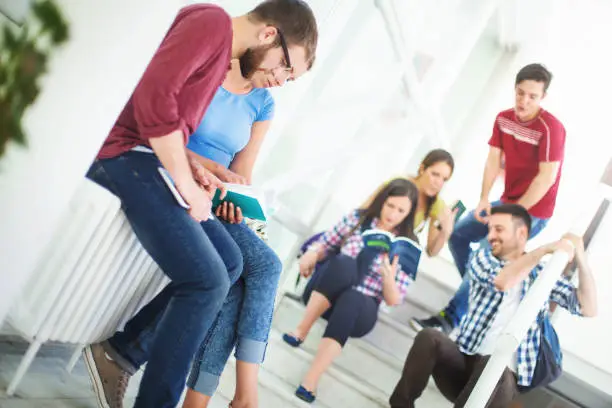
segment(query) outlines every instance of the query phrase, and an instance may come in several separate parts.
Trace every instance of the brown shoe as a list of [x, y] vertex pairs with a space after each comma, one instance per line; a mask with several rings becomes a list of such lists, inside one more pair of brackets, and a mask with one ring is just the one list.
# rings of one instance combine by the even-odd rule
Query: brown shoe
[[86, 347], [83, 351], [83, 355], [98, 403], [100, 408], [123, 408], [123, 401], [129, 381], [130, 375], [112, 360], [108, 358], [103, 348], [100, 344], [94, 344]]

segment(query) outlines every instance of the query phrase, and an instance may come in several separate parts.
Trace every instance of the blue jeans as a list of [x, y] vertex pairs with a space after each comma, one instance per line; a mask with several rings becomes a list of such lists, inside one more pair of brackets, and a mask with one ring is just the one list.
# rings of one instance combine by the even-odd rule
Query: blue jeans
[[[486, 238], [488, 234], [488, 226], [478, 221], [474, 216], [473, 210], [469, 214], [458, 221], [449, 240], [449, 248], [454, 259], [456, 265], [463, 279], [459, 288], [444, 310], [445, 315], [450, 321], [454, 327], [458, 326], [468, 309], [469, 293], [469, 277], [466, 273], [467, 266], [473, 251], [471, 245], [478, 242], [480, 246], [489, 245]], [[543, 219], [531, 216], [532, 222], [529, 239], [533, 238], [545, 228], [550, 219]], [[492, 207], [503, 203], [500, 201], [491, 202]]]
[[[171, 282], [162, 292], [127, 323], [123, 332], [117, 333], [108, 341], [116, 353], [110, 355], [119, 363], [135, 364], [139, 357], [139, 345], [131, 341], [146, 333], [152, 338], [148, 352], [150, 357], [142, 378], [135, 404], [136, 408], [161, 407], [174, 408], [180, 398], [193, 357], [221, 308], [229, 290], [242, 271], [242, 255], [218, 220], [210, 220], [201, 224], [194, 220], [176, 201], [159, 174], [158, 169], [161, 165], [156, 156], [146, 153], [128, 152], [115, 158], [95, 161], [87, 176], [120, 198], [124, 212], [140, 242]], [[214, 246], [212, 240], [225, 240], [226, 253], [220, 253]], [[203, 228], [203, 224], [210, 228], [217, 224], [218, 237], [210, 237]]]
[[232, 349], [236, 347], [235, 355], [237, 360], [260, 365], [264, 359], [273, 315], [275, 298], [282, 267], [280, 260], [271, 248], [266, 244], [245, 224], [231, 224], [222, 222], [240, 249], [244, 260], [244, 271], [241, 279], [232, 286], [214, 325], [210, 330], [196, 355], [188, 383], [189, 388], [211, 397], [217, 388], [220, 376], [226, 364]]
[[[187, 383], [190, 388], [205, 395], [212, 396], [217, 388], [221, 374], [234, 347], [237, 360], [260, 365], [264, 359], [273, 314], [275, 297], [282, 266], [280, 260], [271, 248], [266, 244], [245, 224], [231, 224], [221, 221], [214, 222], [208, 221], [201, 225], [225, 263], [230, 267], [235, 246], [239, 248], [244, 265], [242, 276], [232, 285], [220, 311], [197, 351]], [[105, 348], [124, 370], [133, 373], [149, 359], [152, 344], [165, 304], [156, 298], [147, 306], [147, 310], [141, 314], [148, 317], [142, 320], [146, 327], [139, 325], [139, 330], [131, 330], [126, 324], [126, 330], [109, 339]], [[115, 357], [116, 350], [122, 350], [118, 360]]]

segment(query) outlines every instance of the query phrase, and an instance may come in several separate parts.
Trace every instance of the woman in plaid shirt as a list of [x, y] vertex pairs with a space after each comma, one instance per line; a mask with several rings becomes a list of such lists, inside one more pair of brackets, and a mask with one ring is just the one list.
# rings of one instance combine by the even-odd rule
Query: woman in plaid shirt
[[298, 397], [308, 402], [315, 401], [314, 391], [321, 376], [341, 352], [342, 348], [349, 337], [362, 337], [373, 329], [377, 319], [379, 304], [384, 300], [387, 305], [399, 305], [413, 279], [399, 267], [398, 259], [390, 260], [387, 256], [364, 247], [362, 233], [367, 229], [381, 229], [417, 241], [414, 231], [414, 221], [418, 198], [418, 189], [411, 181], [400, 178], [391, 181], [379, 192], [368, 207], [355, 210], [346, 215], [331, 229], [323, 234], [320, 240], [314, 243], [300, 259], [300, 274], [305, 277], [311, 276], [317, 263], [327, 261], [308, 301], [304, 317], [294, 332], [283, 336], [284, 341], [294, 347], [301, 345], [316, 320], [325, 314], [328, 324], [313, 364], [296, 393]]

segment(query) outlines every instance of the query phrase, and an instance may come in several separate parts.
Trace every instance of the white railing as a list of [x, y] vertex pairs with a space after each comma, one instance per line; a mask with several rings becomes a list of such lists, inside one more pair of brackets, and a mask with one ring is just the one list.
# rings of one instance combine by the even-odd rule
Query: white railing
[[560, 250], [554, 253], [547, 265], [523, 299], [513, 318], [506, 327], [503, 334], [498, 338], [495, 352], [491, 356], [481, 376], [473, 390], [465, 406], [467, 408], [481, 408], [485, 407], [509, 361], [525, 336], [529, 328], [536, 319], [542, 306], [548, 299], [552, 290], [568, 262], [568, 254]]
[[[495, 387], [513, 354], [526, 334], [530, 325], [534, 322], [541, 307], [547, 301], [556, 282], [565, 270], [568, 263], [568, 255], [562, 251], [556, 251], [522, 301], [513, 318], [504, 329], [504, 333], [499, 337], [496, 350], [491, 356], [479, 380], [473, 390], [465, 406], [467, 408], [480, 408], [485, 407]], [[590, 195], [583, 209], [573, 221], [571, 232], [579, 236], [585, 236], [587, 231], [593, 227], [592, 222], [601, 210], [601, 202], [608, 197], [609, 191], [600, 185], [595, 194]]]

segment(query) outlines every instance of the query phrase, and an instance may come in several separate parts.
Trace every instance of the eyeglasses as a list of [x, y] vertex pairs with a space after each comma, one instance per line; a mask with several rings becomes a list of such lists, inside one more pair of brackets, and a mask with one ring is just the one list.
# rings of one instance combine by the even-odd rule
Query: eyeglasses
[[276, 28], [284, 55], [285, 61], [285, 68], [289, 73], [293, 73], [293, 68], [291, 64], [287, 45], [285, 38], [282, 32], [279, 28]]

